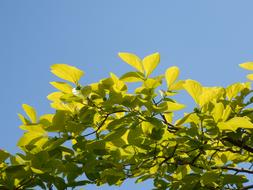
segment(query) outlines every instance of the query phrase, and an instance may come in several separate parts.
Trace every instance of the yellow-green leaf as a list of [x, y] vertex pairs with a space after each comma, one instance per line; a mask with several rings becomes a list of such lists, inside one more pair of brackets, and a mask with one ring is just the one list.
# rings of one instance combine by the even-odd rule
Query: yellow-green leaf
[[168, 68], [165, 73], [165, 77], [166, 79], [167, 85], [170, 91], [170, 89], [171, 85], [175, 82], [178, 77], [180, 73], [180, 71], [178, 67], [174, 66], [173, 66], [169, 68]]
[[25, 124], [29, 124], [32, 123], [21, 114], [18, 113], [18, 116], [22, 123]]
[[117, 54], [119, 55], [118, 56], [125, 62], [133, 67], [139, 71], [143, 73], [144, 72], [141, 60], [139, 57], [134, 54], [131, 53], [121, 52]]
[[253, 80], [253, 74], [248, 74], [247, 77], [249, 80]]
[[23, 104], [22, 107], [25, 112], [31, 121], [32, 123], [36, 123], [37, 122], [37, 118], [35, 109], [29, 105], [25, 104]]
[[153, 166], [149, 169], [150, 174], [156, 174], [159, 168], [159, 165], [157, 164]]
[[238, 129], [239, 128], [244, 128], [253, 129], [253, 124], [251, 123], [249, 118], [247, 117], [235, 117], [225, 122], [222, 122], [218, 123], [218, 126], [220, 130], [230, 130], [234, 131]]
[[145, 121], [144, 120], [141, 124], [142, 130], [145, 135], [150, 135], [151, 134], [154, 127], [154, 125], [149, 122]]
[[33, 142], [37, 141], [36, 142], [40, 140], [45, 137], [45, 134], [44, 134], [40, 132], [36, 132], [32, 131], [33, 132], [28, 132], [24, 133], [24, 134], [19, 140], [17, 144], [17, 146], [22, 147], [28, 145], [29, 143], [35, 141]]
[[243, 89], [248, 88], [242, 83], [234, 83], [236, 84], [229, 85], [226, 89], [226, 94], [228, 98], [228, 100], [231, 100], [237, 96]]
[[185, 87], [183, 87], [185, 81], [184, 80], [180, 80], [172, 84], [171, 85], [169, 88], [169, 90], [181, 90]]
[[41, 133], [42, 134], [46, 134], [46, 131], [44, 130], [42, 125], [40, 124], [35, 124], [31, 125], [24, 125], [18, 126], [23, 130], [35, 132]]
[[203, 106], [211, 101], [219, 99], [223, 94], [224, 91], [223, 88], [219, 87], [204, 87], [203, 89], [202, 87], [202, 92], [199, 96], [199, 101], [198, 101], [200, 106], [202, 107]]
[[199, 98], [202, 92], [202, 87], [200, 83], [196, 81], [189, 79], [187, 80], [186, 80], [184, 84], [183, 83], [184, 88], [191, 96], [198, 105], [199, 102]]
[[213, 117], [215, 122], [217, 122], [222, 118], [224, 109], [224, 105], [221, 103], [216, 103], [214, 106], [214, 108], [212, 112]]
[[152, 73], [155, 68], [156, 68], [160, 61], [160, 55], [159, 53], [156, 53], [149, 55], [144, 58], [142, 62], [145, 72], [147, 77]]
[[66, 64], [55, 64], [51, 66], [51, 72], [57, 76], [58, 77], [67, 81], [77, 84], [80, 79], [84, 74], [84, 72], [77, 68]]
[[43, 170], [32, 167], [31, 168], [32, 172], [34, 172], [36, 174], [44, 174], [45, 172]]
[[232, 109], [228, 104], [223, 112], [222, 119], [222, 121], [226, 121], [229, 117], [232, 111]]
[[51, 101], [60, 101], [60, 99], [64, 94], [61, 92], [54, 92], [50, 94], [46, 97]]
[[247, 70], [253, 70], [253, 62], [244, 62], [246, 63], [239, 64], [239, 66]]
[[182, 109], [185, 108], [185, 105], [174, 102], [172, 102], [168, 101], [167, 103], [166, 101], [167, 106], [167, 110], [166, 111], [172, 112], [173, 111], [177, 111]]
[[73, 87], [67, 83], [63, 82], [51, 82], [49, 83], [57, 89], [65, 93], [69, 94], [73, 93], [72, 92]]
[[0, 165], [1, 163], [1, 162], [5, 161], [10, 155], [9, 153], [5, 151], [0, 149]]
[[144, 76], [143, 73], [139, 72], [130, 72], [126, 73], [122, 76], [121, 76], [120, 80], [124, 81], [125, 82], [142, 82], [144, 80]]

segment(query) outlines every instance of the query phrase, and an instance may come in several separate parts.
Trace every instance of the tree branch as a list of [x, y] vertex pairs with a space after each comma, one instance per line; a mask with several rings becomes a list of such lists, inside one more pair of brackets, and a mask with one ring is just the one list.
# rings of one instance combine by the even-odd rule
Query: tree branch
[[246, 145], [242, 142], [244, 141], [239, 140], [235, 140], [230, 137], [227, 137], [222, 139], [232, 144], [233, 145], [243, 149], [249, 152], [253, 153], [253, 148], [248, 146], [249, 145]]

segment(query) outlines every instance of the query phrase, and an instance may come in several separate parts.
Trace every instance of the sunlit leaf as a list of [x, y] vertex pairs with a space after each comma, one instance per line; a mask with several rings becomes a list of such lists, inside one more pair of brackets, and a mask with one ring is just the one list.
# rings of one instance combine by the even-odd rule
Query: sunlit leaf
[[156, 53], [149, 55], [144, 58], [143, 61], [142, 61], [146, 76], [148, 77], [153, 71], [156, 68], [160, 61], [160, 55], [159, 53]]
[[22, 106], [25, 112], [32, 122], [35, 123], [37, 122], [37, 118], [35, 109], [29, 105], [25, 104], [22, 105]]
[[217, 122], [222, 118], [224, 109], [224, 105], [221, 103], [216, 103], [214, 109], [212, 110], [212, 114], [215, 121], [216, 122]]
[[248, 88], [250, 88], [246, 85], [248, 84], [240, 83], [234, 83], [236, 84], [229, 85], [226, 89], [226, 94], [229, 100], [231, 100], [237, 96], [238, 96], [238, 95], [243, 89]]
[[220, 130], [230, 130], [234, 131], [238, 129], [238, 128], [253, 129], [253, 125], [250, 121], [249, 118], [245, 117], [235, 117], [225, 122], [222, 122], [218, 123], [218, 126]]
[[202, 89], [203, 91], [201, 84], [199, 82], [192, 80], [188, 79], [190, 80], [186, 80], [183, 85], [185, 89], [191, 96], [198, 105], [199, 102], [199, 98], [202, 93]]
[[253, 62], [247, 62], [239, 64], [239, 66], [247, 70], [253, 70]]
[[248, 74], [247, 77], [249, 80], [253, 80], [253, 74]]
[[55, 64], [51, 66], [51, 72], [57, 76], [58, 77], [67, 81], [77, 84], [80, 79], [84, 74], [84, 72], [77, 68], [66, 64]]
[[180, 71], [178, 67], [174, 66], [171, 66], [173, 67], [168, 68], [165, 73], [165, 76], [167, 84], [169, 90], [171, 89], [171, 85], [176, 81], [179, 75]]
[[57, 89], [65, 93], [67, 93], [71, 94], [72, 92], [73, 87], [67, 83], [63, 82], [51, 82], [49, 83]]
[[130, 72], [126, 73], [122, 76], [121, 76], [120, 80], [124, 81], [125, 82], [142, 82], [144, 80], [144, 76], [143, 73], [139, 72]]
[[182, 109], [185, 108], [185, 105], [179, 103], [167, 101], [166, 103], [167, 105], [167, 110], [166, 111], [172, 112], [173, 111], [177, 111]]
[[123, 52], [119, 52], [121, 53], [118, 53], [118, 55], [122, 60], [136, 69], [142, 73], [144, 72], [141, 59], [137, 56], [135, 54]]

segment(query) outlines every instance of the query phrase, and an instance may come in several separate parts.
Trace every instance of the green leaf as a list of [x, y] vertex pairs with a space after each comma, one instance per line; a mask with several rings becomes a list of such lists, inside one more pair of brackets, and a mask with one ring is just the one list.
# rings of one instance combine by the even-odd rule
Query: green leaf
[[84, 186], [88, 184], [91, 184], [93, 182], [86, 180], [80, 180], [82, 181], [77, 181], [69, 182], [67, 185], [67, 187], [71, 187]]
[[149, 179], [153, 176], [149, 175], [144, 175], [142, 176], [137, 179], [136, 179], [135, 183], [139, 183], [147, 180], [148, 179]]
[[165, 73], [165, 76], [167, 84], [169, 90], [171, 90], [170, 88], [173, 83], [175, 82], [179, 75], [180, 71], [178, 67], [174, 66], [173, 66], [169, 68], [168, 68]]
[[136, 69], [142, 73], [144, 73], [144, 72], [141, 60], [139, 57], [134, 54], [131, 53], [121, 52], [119, 53], [118, 54], [118, 55], [122, 60]]
[[25, 111], [27, 115], [30, 119], [32, 123], [36, 123], [37, 122], [37, 118], [35, 109], [32, 107], [26, 104], [23, 104], [22, 106], [24, 111]]
[[151, 134], [154, 127], [155, 126], [151, 123], [146, 121], [143, 121], [141, 124], [142, 130], [145, 135], [150, 135]]
[[85, 86], [81, 88], [81, 94], [85, 97], [87, 97], [92, 91], [91, 87], [89, 86]]
[[218, 184], [214, 183], [220, 178], [219, 174], [214, 171], [209, 171], [205, 173], [201, 176], [201, 182], [204, 186], [206, 185], [210, 185], [215, 186]]
[[155, 53], [150, 55], [149, 55], [144, 58], [142, 62], [143, 64], [144, 69], [147, 77], [152, 73], [155, 68], [156, 68], [160, 61], [160, 55], [159, 53]]
[[240, 67], [245, 69], [248, 70], [252, 70], [253, 72], [253, 62], [246, 62], [238, 65], [240, 66]]
[[149, 173], [152, 174], [156, 174], [159, 168], [159, 165], [157, 164], [153, 166], [149, 169]]
[[0, 149], [0, 163], [1, 163], [7, 159], [10, 155], [9, 153], [5, 151]]
[[16, 174], [22, 172], [20, 173], [24, 173], [24, 169], [25, 165], [15, 165], [7, 167], [5, 171], [9, 174]]
[[44, 174], [45, 172], [43, 170], [32, 167], [31, 168], [32, 172], [34, 172], [36, 174]]
[[84, 74], [84, 72], [75, 67], [65, 64], [55, 64], [51, 66], [51, 72], [57, 76], [58, 77], [64, 80], [77, 84], [80, 79]]
[[223, 183], [224, 185], [229, 184], [241, 184], [249, 181], [246, 179], [246, 176], [242, 175], [226, 174], [224, 176]]
[[144, 77], [143, 73], [139, 72], [129, 72], [125, 73], [122, 77], [121, 75], [120, 81], [121, 80], [125, 82], [140, 82], [144, 81]]
[[66, 122], [68, 118], [67, 113], [68, 112], [58, 110], [55, 114], [52, 121], [52, 126], [47, 129], [48, 131], [53, 132], [64, 131], [66, 126]]

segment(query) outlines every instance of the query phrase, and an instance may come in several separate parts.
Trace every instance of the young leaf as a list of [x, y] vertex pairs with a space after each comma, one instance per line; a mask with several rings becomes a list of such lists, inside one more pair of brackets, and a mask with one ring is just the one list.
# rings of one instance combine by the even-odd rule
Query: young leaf
[[84, 74], [84, 72], [75, 67], [65, 64], [55, 64], [51, 66], [51, 72], [57, 76], [58, 77], [64, 80], [77, 84], [80, 79]]
[[240, 66], [240, 67], [245, 69], [248, 70], [252, 70], [253, 72], [253, 62], [246, 62], [238, 65]]
[[37, 118], [35, 109], [32, 107], [26, 104], [23, 104], [22, 106], [24, 111], [25, 111], [27, 115], [30, 119], [32, 123], [36, 123], [37, 122]]
[[170, 91], [170, 89], [171, 85], [175, 82], [178, 77], [178, 76], [180, 72], [179, 68], [175, 66], [171, 66], [173, 67], [168, 68], [165, 73], [165, 77], [166, 79], [167, 85]]
[[121, 75], [120, 81], [121, 80], [125, 82], [142, 82], [144, 80], [144, 76], [143, 73], [139, 72], [129, 72], [125, 73], [122, 77]]
[[73, 93], [72, 92], [73, 87], [67, 83], [63, 82], [51, 82], [49, 83], [57, 89], [65, 93], [69, 94]]
[[236, 84], [229, 85], [226, 89], [226, 94], [229, 100], [231, 100], [237, 96], [243, 89], [248, 88], [244, 85], [246, 84], [240, 83], [234, 83]]
[[167, 101], [166, 103], [168, 108], [167, 109], [166, 111], [172, 112], [173, 111], [177, 111], [182, 109], [185, 108], [185, 105], [174, 102]]
[[222, 122], [218, 123], [218, 125], [219, 129], [224, 130], [230, 130], [234, 131], [238, 129], [239, 128], [244, 128], [253, 129], [253, 125], [250, 121], [248, 117], [235, 117], [225, 122]]
[[122, 60], [136, 69], [142, 73], [144, 72], [141, 60], [139, 57], [134, 54], [131, 53], [121, 52], [119, 53], [118, 54], [118, 55]]
[[144, 58], [142, 62], [143, 64], [144, 69], [147, 77], [152, 73], [155, 68], [156, 68], [160, 61], [160, 55], [159, 53], [155, 53], [150, 55], [149, 55]]
[[201, 95], [202, 91], [202, 87], [200, 83], [196, 81], [192, 80], [188, 79], [190, 80], [186, 80], [183, 86], [184, 86], [185, 90], [189, 93], [197, 104], [199, 103], [199, 96]]
[[253, 74], [248, 74], [247, 77], [249, 80], [253, 80]]
[[172, 84], [171, 85], [169, 88], [169, 90], [181, 90], [185, 88], [183, 86], [185, 81], [184, 80], [180, 80]]
[[212, 111], [212, 115], [214, 119], [214, 120], [216, 123], [222, 118], [224, 109], [224, 105], [221, 103], [216, 103], [213, 110]]

